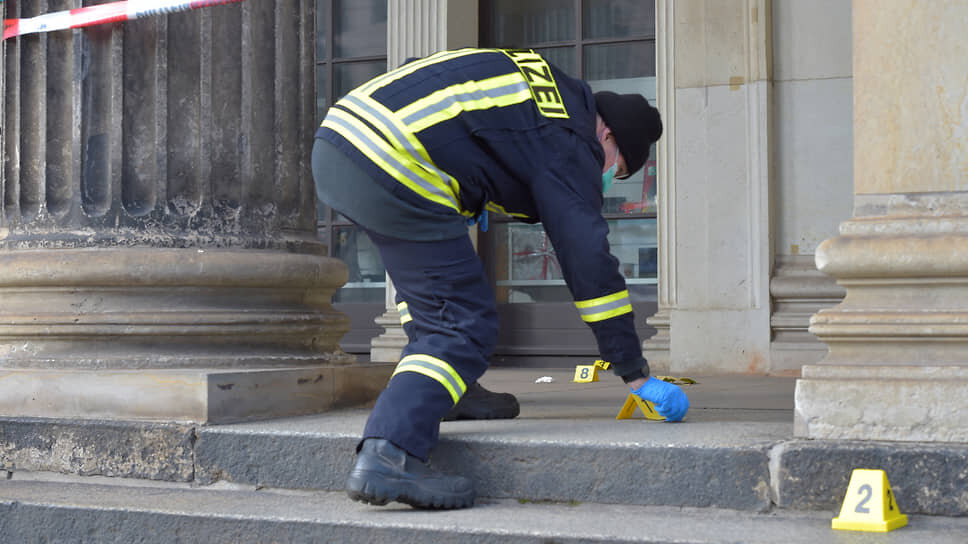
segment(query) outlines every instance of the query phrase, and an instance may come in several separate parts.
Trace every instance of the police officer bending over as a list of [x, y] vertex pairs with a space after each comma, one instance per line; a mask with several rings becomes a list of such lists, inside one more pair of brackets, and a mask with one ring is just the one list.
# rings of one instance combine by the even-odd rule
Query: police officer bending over
[[631, 300], [616, 259], [609, 253], [607, 221], [602, 217], [603, 195], [615, 178], [622, 179], [640, 170], [663, 128], [658, 113], [642, 96], [607, 92], [592, 93], [586, 82], [571, 78], [530, 50], [463, 49], [436, 53], [375, 78], [347, 94], [331, 108], [317, 133], [311, 161], [318, 197], [362, 227], [376, 244], [397, 291], [398, 308], [409, 342], [385, 390], [381, 393], [369, 418], [345, 489], [352, 499], [378, 505], [397, 500], [419, 508], [459, 508], [471, 506], [476, 498], [473, 483], [465, 477], [441, 474], [426, 462], [438, 439], [440, 422], [486, 370], [498, 330], [494, 295], [468, 235], [468, 222], [486, 222], [487, 210], [506, 214], [528, 223], [541, 222], [554, 247], [580, 316], [592, 328], [601, 355], [637, 396], [654, 403], [657, 411], [671, 421], [682, 420], [690, 403], [679, 387], [651, 377], [633, 323]]

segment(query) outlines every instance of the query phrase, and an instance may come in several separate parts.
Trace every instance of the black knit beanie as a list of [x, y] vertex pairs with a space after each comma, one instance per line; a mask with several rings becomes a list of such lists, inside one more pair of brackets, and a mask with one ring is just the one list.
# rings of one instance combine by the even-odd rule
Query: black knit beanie
[[608, 91], [601, 91], [594, 94], [598, 113], [615, 136], [618, 148], [625, 160], [629, 176], [638, 171], [647, 161], [651, 145], [660, 138], [663, 128], [658, 110], [651, 106], [645, 98], [638, 94], [618, 94]]

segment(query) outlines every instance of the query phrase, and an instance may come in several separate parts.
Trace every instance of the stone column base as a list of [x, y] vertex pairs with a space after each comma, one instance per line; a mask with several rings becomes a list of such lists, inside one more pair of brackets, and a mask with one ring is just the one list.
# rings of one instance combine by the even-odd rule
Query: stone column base
[[300, 415], [365, 404], [375, 399], [385, 386], [395, 366], [391, 364], [359, 364], [355, 365], [330, 365], [293, 368], [247, 369], [46, 370], [38, 369], [0, 369], [0, 416], [83, 419], [135, 420], [211, 424]]
[[903, 366], [868, 365], [806, 365], [797, 383], [795, 395], [795, 436], [816, 439], [854, 439], [917, 442], [968, 442], [968, 397], [964, 393], [968, 387], [968, 367], [907, 365]]
[[235, 249], [141, 248], [118, 248], [102, 249], [69, 249], [0, 251], [0, 367], [51, 369], [247, 368], [290, 367], [350, 363], [354, 360], [338, 349], [338, 342], [348, 329], [349, 319], [330, 305], [333, 292], [347, 281], [345, 264], [324, 256], [276, 251]]
[[855, 202], [857, 217], [840, 225], [840, 236], [821, 243], [816, 259], [819, 270], [836, 278], [846, 289], [845, 299], [835, 307], [820, 311], [811, 318], [810, 331], [829, 346], [829, 353], [821, 363], [805, 366], [796, 390], [795, 434], [802, 437], [935, 442], [968, 442], [968, 398], [964, 393], [968, 384], [968, 216], [962, 215], [968, 204], [968, 193], [930, 193], [920, 194], [858, 196]]
[[384, 328], [384, 332], [371, 340], [371, 351], [370, 358], [371, 362], [383, 362], [396, 364], [400, 360], [403, 349], [410, 341], [400, 323], [398, 312], [394, 309], [388, 311], [374, 319], [375, 323]]
[[826, 355], [829, 348], [808, 331], [811, 316], [820, 310], [832, 307], [843, 299], [845, 291], [834, 279], [817, 270], [813, 255], [777, 256], [773, 276], [770, 282], [770, 292], [772, 300], [770, 359], [770, 374], [800, 373], [802, 365], [819, 363]]
[[386, 278], [385, 305], [387, 311], [374, 319], [375, 324], [383, 328], [384, 332], [371, 340], [370, 362], [397, 363], [400, 359], [404, 348], [409, 343], [409, 339], [400, 322], [400, 315], [397, 309], [396, 298], [396, 290], [391, 279], [387, 273]]
[[336, 345], [348, 328], [348, 318], [331, 307], [331, 294], [346, 281], [346, 269], [342, 262], [316, 254], [269, 250], [119, 247], [90, 249], [19, 250], [0, 253], [0, 416], [165, 421], [216, 423], [311, 413], [371, 401], [384, 389], [393, 365], [358, 365]]

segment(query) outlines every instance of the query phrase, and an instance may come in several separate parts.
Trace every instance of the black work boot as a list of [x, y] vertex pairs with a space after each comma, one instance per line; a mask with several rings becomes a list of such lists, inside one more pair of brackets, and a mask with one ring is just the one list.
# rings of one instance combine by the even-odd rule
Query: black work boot
[[416, 508], [431, 509], [467, 508], [474, 504], [475, 492], [472, 481], [465, 477], [444, 475], [385, 439], [370, 438], [365, 440], [358, 454], [357, 461], [348, 478], [346, 485], [347, 494], [351, 499], [379, 506], [385, 505], [392, 500], [408, 504]]
[[469, 386], [459, 401], [443, 419], [444, 421], [465, 420], [510, 419], [518, 416], [520, 412], [520, 406], [515, 396], [509, 393], [493, 393], [476, 382]]

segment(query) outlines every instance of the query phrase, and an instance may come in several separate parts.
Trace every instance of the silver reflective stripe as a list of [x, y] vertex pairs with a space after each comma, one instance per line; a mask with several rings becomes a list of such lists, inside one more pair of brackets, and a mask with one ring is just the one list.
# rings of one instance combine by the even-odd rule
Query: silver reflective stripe
[[411, 372], [424, 375], [438, 382], [447, 390], [455, 404], [460, 401], [461, 396], [467, 391], [463, 381], [452, 367], [445, 362], [428, 355], [415, 355], [404, 356], [393, 373], [393, 377], [403, 372]]
[[407, 304], [405, 302], [398, 304], [397, 308], [400, 318], [401, 325], [406, 323], [412, 320]]
[[[350, 103], [364, 111], [378, 120], [386, 129], [390, 131], [397, 140], [402, 148], [419, 164], [426, 170], [436, 176], [449, 183], [452, 178], [450, 175], [444, 172], [428, 161], [424, 159], [408, 139], [390, 119], [374, 108], [371, 107], [356, 97], [349, 95], [342, 100]], [[431, 191], [444, 196], [450, 200], [454, 200], [450, 196], [438, 190], [436, 191]]]
[[429, 183], [397, 160], [393, 155], [386, 153], [367, 136], [345, 121], [334, 115], [329, 115], [326, 120], [349, 132], [366, 144], [369, 150], [386, 162], [411, 181], [418, 185], [429, 193], [437, 195], [451, 202], [455, 201], [453, 195], [445, 192]]
[[529, 88], [526, 82], [522, 81], [521, 82], [483, 91], [479, 90], [474, 92], [462, 93], [446, 96], [442, 100], [404, 118], [403, 122], [408, 125], [412, 124], [425, 118], [440, 112], [455, 104], [462, 102], [477, 100], [488, 98], [498, 98], [507, 95], [511, 95]]
[[579, 313], [583, 316], [597, 314], [617, 309], [630, 304], [630, 301], [628, 297], [623, 297], [623, 298], [607, 303], [589, 307], [579, 308]]

